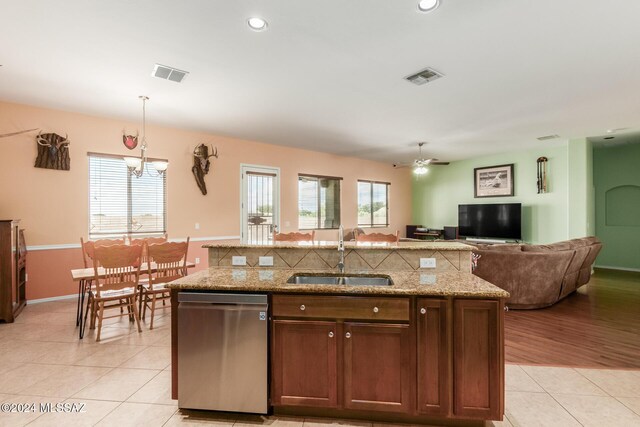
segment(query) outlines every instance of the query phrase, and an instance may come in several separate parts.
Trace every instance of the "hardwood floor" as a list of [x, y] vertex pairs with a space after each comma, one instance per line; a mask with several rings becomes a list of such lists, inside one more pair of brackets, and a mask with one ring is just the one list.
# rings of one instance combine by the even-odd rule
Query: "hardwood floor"
[[640, 273], [601, 269], [597, 269], [588, 285], [582, 287], [577, 292], [551, 307], [537, 310], [510, 310], [505, 317], [505, 354], [507, 363], [550, 365], [559, 366], [586, 367], [629, 368], [640, 369]]

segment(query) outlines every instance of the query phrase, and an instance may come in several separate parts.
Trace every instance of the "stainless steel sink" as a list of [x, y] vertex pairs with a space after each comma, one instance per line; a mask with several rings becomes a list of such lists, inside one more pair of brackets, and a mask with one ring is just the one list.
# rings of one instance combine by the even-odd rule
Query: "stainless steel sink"
[[286, 283], [297, 284], [332, 285], [381, 286], [390, 286], [394, 284], [390, 276], [384, 275], [346, 275], [330, 274], [322, 275], [312, 274], [298, 273], [291, 276]]

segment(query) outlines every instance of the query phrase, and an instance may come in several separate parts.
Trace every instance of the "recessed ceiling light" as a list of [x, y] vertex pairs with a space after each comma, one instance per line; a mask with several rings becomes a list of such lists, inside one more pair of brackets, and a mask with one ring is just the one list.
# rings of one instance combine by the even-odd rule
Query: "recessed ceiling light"
[[418, 4], [418, 8], [420, 12], [424, 12], [425, 13], [430, 12], [438, 8], [440, 4], [440, 0], [420, 0]]
[[267, 23], [264, 19], [256, 17], [252, 17], [247, 20], [248, 25], [251, 29], [255, 31], [263, 31], [267, 28], [268, 24]]

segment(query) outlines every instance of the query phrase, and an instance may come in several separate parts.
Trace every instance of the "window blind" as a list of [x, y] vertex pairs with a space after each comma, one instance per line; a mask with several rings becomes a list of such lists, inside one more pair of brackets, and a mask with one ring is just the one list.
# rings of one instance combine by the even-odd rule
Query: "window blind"
[[358, 225], [368, 227], [385, 227], [389, 225], [389, 212], [388, 199], [389, 183], [366, 181], [358, 181]]
[[95, 154], [89, 154], [89, 238], [102, 238], [112, 236], [143, 234], [157, 234], [166, 232], [166, 172], [159, 177], [150, 163], [145, 164], [145, 173], [138, 178], [129, 174], [124, 160], [119, 157]]
[[299, 211], [299, 229], [334, 229], [340, 227], [340, 183], [342, 178], [307, 175], [299, 175], [298, 187]]

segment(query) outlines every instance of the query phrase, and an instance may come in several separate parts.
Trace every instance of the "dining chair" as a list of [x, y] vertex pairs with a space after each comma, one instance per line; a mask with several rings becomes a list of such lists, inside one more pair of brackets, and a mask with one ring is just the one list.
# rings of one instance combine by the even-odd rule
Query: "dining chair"
[[92, 267], [93, 251], [96, 246], [104, 246], [121, 245], [125, 244], [125, 239], [108, 239], [88, 240], [85, 242], [82, 237], [80, 237], [81, 247], [83, 259], [84, 268], [88, 268]]
[[373, 233], [368, 234], [360, 233], [355, 233], [355, 238], [356, 242], [388, 242], [395, 243], [399, 242], [399, 232], [400, 231], [396, 230], [395, 234]]
[[[142, 247], [142, 251], [141, 262], [143, 265], [148, 263], [147, 246], [149, 245], [163, 243], [167, 242], [168, 238], [168, 234], [164, 234], [159, 237], [151, 237], [135, 239], [130, 240], [129, 244], [133, 246], [137, 245]], [[139, 280], [139, 288], [144, 284], [148, 283], [149, 279], [147, 275], [147, 268], [143, 266], [143, 268], [141, 271], [141, 276]], [[140, 297], [138, 300], [138, 305], [139, 313], [142, 313], [142, 300]], [[164, 300], [163, 303], [164, 306]]]
[[[83, 258], [84, 268], [91, 268], [93, 265], [95, 247], [99, 246], [108, 247], [106, 246], [122, 245], [126, 244], [124, 236], [122, 239], [108, 239], [88, 240], [84, 242], [82, 236], [80, 239]], [[85, 288], [79, 291], [84, 292], [88, 292], [93, 286], [93, 280], [87, 280], [85, 283]], [[90, 299], [87, 299], [87, 313], [89, 310]], [[122, 305], [120, 308], [121, 314], [123, 311]]]
[[170, 299], [170, 290], [166, 288], [166, 284], [187, 274], [187, 258], [189, 239], [188, 237], [186, 242], [169, 242], [157, 244], [147, 245], [148, 262], [147, 264], [149, 279], [148, 283], [141, 283], [139, 287], [140, 288], [142, 305], [142, 318], [145, 319], [147, 309], [149, 309], [151, 318], [150, 323], [150, 329], [153, 329], [153, 324], [157, 301], [162, 301], [164, 306], [166, 300]]
[[[96, 329], [95, 321], [98, 320], [96, 341], [100, 341], [100, 337], [103, 319], [127, 316], [136, 323], [139, 332], [141, 332], [138, 309], [136, 303], [137, 289], [140, 271], [142, 248], [139, 246], [119, 245], [99, 246], [94, 248], [93, 264], [94, 270], [94, 283], [90, 292], [90, 302], [91, 316], [90, 329]], [[104, 310], [127, 307], [126, 314], [122, 310], [117, 314], [105, 317]]]
[[313, 242], [315, 235], [315, 230], [313, 230], [309, 233], [302, 233], [298, 232], [282, 233], [273, 232], [273, 241], [308, 241]]

